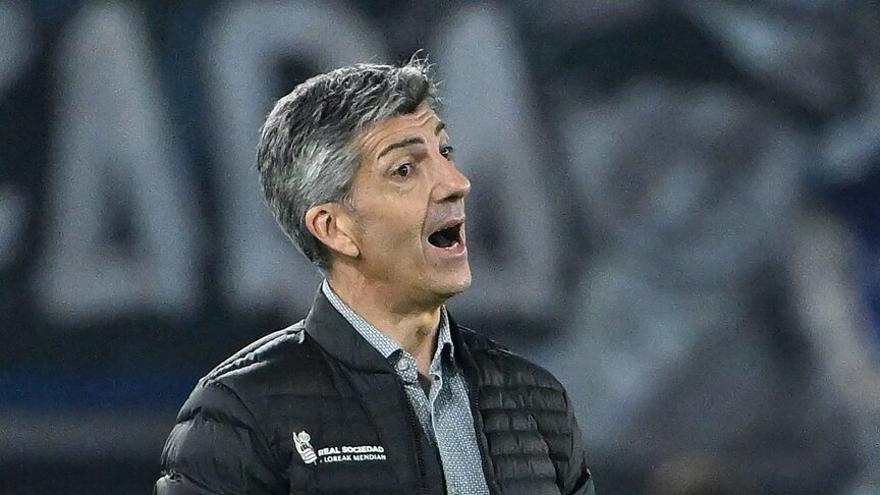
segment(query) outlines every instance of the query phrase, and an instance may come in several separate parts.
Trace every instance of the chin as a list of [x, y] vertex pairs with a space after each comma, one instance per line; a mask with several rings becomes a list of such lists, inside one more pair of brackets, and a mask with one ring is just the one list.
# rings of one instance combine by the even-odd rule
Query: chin
[[468, 270], [455, 278], [451, 277], [443, 282], [442, 287], [438, 287], [438, 293], [440, 293], [448, 299], [464, 291], [470, 287], [472, 282], [470, 271]]

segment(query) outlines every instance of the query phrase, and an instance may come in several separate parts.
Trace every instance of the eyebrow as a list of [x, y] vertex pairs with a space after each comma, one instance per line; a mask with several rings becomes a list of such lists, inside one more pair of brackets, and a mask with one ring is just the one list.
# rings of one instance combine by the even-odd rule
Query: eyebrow
[[[411, 137], [391, 144], [386, 147], [378, 154], [377, 159], [381, 159], [383, 156], [396, 149], [409, 146], [416, 144], [425, 144], [425, 141], [420, 137]], [[446, 123], [440, 120], [434, 130], [434, 134], [437, 135], [446, 128]]]

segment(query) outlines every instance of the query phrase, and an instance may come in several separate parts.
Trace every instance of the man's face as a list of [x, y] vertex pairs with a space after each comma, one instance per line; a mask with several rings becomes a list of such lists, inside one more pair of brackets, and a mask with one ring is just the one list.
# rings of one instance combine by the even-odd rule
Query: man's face
[[378, 123], [363, 131], [358, 138], [363, 157], [352, 188], [352, 215], [357, 227], [354, 234], [360, 253], [357, 266], [368, 284], [373, 282], [417, 304], [440, 302], [470, 287], [471, 277], [466, 248], [464, 199], [470, 191], [470, 182], [454, 165], [449, 138], [445, 126], [429, 106], [423, 105], [410, 114], [401, 115]]

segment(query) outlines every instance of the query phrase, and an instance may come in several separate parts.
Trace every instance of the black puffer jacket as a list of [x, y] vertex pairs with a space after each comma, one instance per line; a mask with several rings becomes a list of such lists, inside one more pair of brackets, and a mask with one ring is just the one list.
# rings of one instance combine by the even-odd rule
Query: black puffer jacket
[[[320, 292], [306, 320], [260, 339], [231, 357], [201, 380], [181, 410], [162, 454], [162, 475], [154, 487], [156, 495], [211, 494], [442, 494], [445, 490], [439, 455], [424, 435], [397, 376], [390, 364], [349, 325]], [[586, 463], [580, 435], [563, 387], [549, 373], [451, 321], [456, 363], [464, 372], [469, 388], [473, 416], [488, 486], [494, 495], [595, 494]]]

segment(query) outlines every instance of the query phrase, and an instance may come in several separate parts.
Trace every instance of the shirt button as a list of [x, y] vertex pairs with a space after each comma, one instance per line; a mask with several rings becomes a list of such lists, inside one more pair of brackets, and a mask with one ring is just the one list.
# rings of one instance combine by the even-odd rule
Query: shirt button
[[402, 358], [397, 362], [396, 367], [399, 371], [404, 372], [408, 370], [410, 366], [407, 360]]

